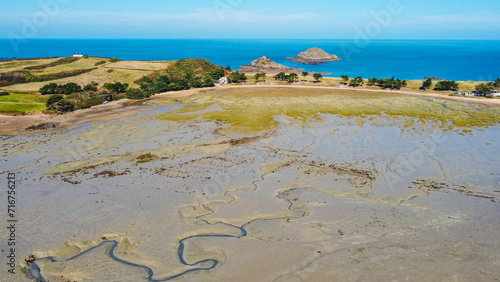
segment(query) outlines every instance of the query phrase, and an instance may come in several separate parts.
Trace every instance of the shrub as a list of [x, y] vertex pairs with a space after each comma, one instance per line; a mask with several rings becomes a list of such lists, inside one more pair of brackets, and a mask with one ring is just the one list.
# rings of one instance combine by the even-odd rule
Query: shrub
[[189, 85], [186, 80], [176, 80], [176, 81], [169, 84], [168, 87], [168, 91], [176, 91], [185, 90], [189, 89]]
[[99, 84], [96, 82], [93, 81], [89, 84], [84, 86], [83, 90], [86, 91], [96, 91], [98, 90], [97, 87]]
[[213, 77], [209, 75], [206, 75], [204, 79], [204, 83], [206, 87], [213, 87], [215, 83]]
[[204, 82], [202, 80], [203, 77], [201, 75], [197, 75], [193, 78], [190, 78], [188, 81], [189, 88], [186, 89], [193, 88], [202, 88], [204, 86]]
[[25, 78], [26, 82], [39, 82], [44, 80], [42, 78], [32, 74], [33, 73], [27, 72], [23, 75], [25, 75]]
[[88, 55], [84, 55], [83, 58], [88, 59], [90, 57]]
[[149, 96], [149, 95], [145, 93], [141, 90], [136, 88], [130, 88], [132, 89], [128, 89], [126, 93], [126, 98], [131, 99], [141, 99], [148, 98]]
[[7, 86], [17, 84], [24, 83], [28, 82], [26, 80], [25, 73], [29, 73], [25, 71], [14, 71], [16, 72], [12, 72], [2, 73], [0, 75], [0, 87], [3, 86]]
[[115, 57], [114, 57], [110, 59], [110, 63], [111, 61], [112, 63], [120, 61], [120, 60]]
[[[147, 93], [151, 94], [167, 92], [168, 90], [168, 84], [169, 86], [170, 82], [157, 81], [156, 83], [152, 84], [152, 87], [142, 87], [142, 85], [141, 84], [141, 89], [146, 90]], [[146, 85], [148, 85], [147, 82]]]
[[113, 96], [110, 92], [106, 91], [102, 91], [96, 94], [105, 101], [110, 101], [114, 100], [113, 97]]
[[4, 91], [0, 91], [0, 96], [7, 96], [11, 94], [9, 93]]
[[104, 84], [104, 88], [109, 89], [107, 90], [113, 91], [117, 93], [124, 93], [126, 92], [129, 85], [126, 83], [123, 84], [119, 82], [115, 82], [117, 83], [106, 83]]
[[66, 64], [72, 63], [77, 61], [81, 58], [75, 57], [65, 57], [51, 63], [47, 64], [40, 65], [28, 67], [24, 68], [27, 70], [38, 70], [56, 66]]
[[49, 109], [50, 109], [52, 105], [64, 99], [64, 96], [59, 94], [55, 94], [50, 96], [46, 103], [46, 107]]
[[96, 63], [95, 62], [95, 66], [97, 66], [102, 65], [106, 63], [106, 61], [100, 61]]
[[37, 81], [47, 81], [65, 78], [69, 77], [76, 76], [93, 71], [94, 70], [98, 68], [91, 68], [89, 69], [85, 69], [70, 71], [66, 71], [52, 74], [42, 75], [39, 78], [41, 79]]
[[70, 102], [75, 106], [75, 109], [84, 109], [89, 108], [93, 106], [102, 104], [105, 100], [103, 98], [96, 94], [92, 92], [85, 92], [81, 93], [74, 93], [68, 96], [67, 96], [66, 100]]
[[239, 83], [243, 82], [247, 80], [245, 73], [241, 73], [238, 71], [236, 71], [232, 73], [231, 74], [229, 77], [229, 81], [232, 83]]
[[51, 110], [52, 110], [63, 113], [75, 111], [75, 106], [70, 102], [64, 99], [62, 100], [61, 100], [51, 106]]

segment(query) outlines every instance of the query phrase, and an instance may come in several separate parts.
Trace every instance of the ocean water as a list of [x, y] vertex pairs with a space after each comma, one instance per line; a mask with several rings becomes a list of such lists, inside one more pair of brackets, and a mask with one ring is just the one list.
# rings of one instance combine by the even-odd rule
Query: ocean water
[[[263, 56], [268, 56], [274, 61], [292, 67], [300, 67], [307, 71], [328, 72], [337, 77], [341, 75], [384, 78], [393, 76], [404, 79], [418, 80], [430, 76], [453, 80], [469, 80], [474, 81], [493, 80], [500, 76], [500, 41], [403, 40], [375, 40], [358, 44], [350, 40], [214, 40], [142, 39], [33, 39], [14, 47], [8, 39], [0, 39], [0, 58], [33, 58], [37, 57], [70, 56], [77, 51], [91, 56], [114, 57], [125, 60], [176, 60], [184, 58], [203, 58], [222, 66], [230, 66], [237, 70], [241, 65], [249, 64], [254, 60]], [[315, 65], [302, 65], [288, 61], [285, 57], [293, 57], [311, 47], [319, 47], [340, 57], [344, 61]]]

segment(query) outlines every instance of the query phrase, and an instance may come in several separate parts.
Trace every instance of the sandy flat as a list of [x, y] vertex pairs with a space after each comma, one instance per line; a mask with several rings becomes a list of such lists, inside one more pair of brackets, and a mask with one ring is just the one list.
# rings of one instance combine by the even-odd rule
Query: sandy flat
[[[6, 161], [1, 163], [0, 176], [12, 170], [18, 173], [19, 220], [22, 225], [17, 234], [22, 240], [17, 251], [19, 272], [8, 281], [32, 281], [34, 276], [49, 281], [183, 281], [330, 281], [334, 280], [487, 281], [499, 277], [499, 255], [500, 163], [497, 156], [500, 151], [500, 126], [482, 123], [497, 114], [498, 108], [456, 101], [368, 92], [351, 92], [299, 89], [224, 87], [204, 93], [197, 90], [157, 95], [145, 102], [120, 101], [60, 117], [69, 126], [61, 130], [13, 137], [2, 140]], [[31, 266], [25, 261], [30, 255], [37, 259]], [[472, 125], [462, 127], [464, 119]], [[82, 122], [85, 126], [71, 126]]]
[[[138, 108], [133, 106], [136, 101], [123, 100], [116, 102], [112, 102], [105, 105], [99, 105], [90, 109], [82, 110], [60, 116], [37, 115], [17, 116], [12, 116], [0, 115], [0, 135], [20, 135], [31, 133], [22, 130], [29, 126], [46, 122], [54, 122], [65, 128], [78, 124], [112, 119], [131, 115], [135, 115]], [[408, 95], [437, 98], [465, 102], [480, 103], [495, 106], [500, 105], [500, 99], [492, 99], [470, 98], [454, 96], [448, 96], [430, 93], [395, 91], [387, 91], [364, 89], [357, 90], [345, 87], [317, 87], [309, 86], [255, 85], [233, 86], [227, 85], [216, 89], [239, 89], [243, 88], [256, 89], [290, 89], [335, 90], [359, 92], [386, 93]], [[180, 91], [158, 94], [150, 98], [150, 100], [187, 97], [209, 89], [192, 89], [185, 91]]]

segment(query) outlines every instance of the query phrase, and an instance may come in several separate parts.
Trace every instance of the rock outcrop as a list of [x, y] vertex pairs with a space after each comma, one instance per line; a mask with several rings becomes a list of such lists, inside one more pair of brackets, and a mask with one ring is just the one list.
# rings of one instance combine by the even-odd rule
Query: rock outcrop
[[302, 64], [306, 64], [317, 65], [317, 64], [331, 62], [335, 61], [339, 61], [343, 60], [341, 59], [335, 55], [329, 54], [323, 50], [319, 48], [312, 48], [308, 50], [299, 54], [297, 57], [293, 58], [286, 58], [293, 61], [291, 62], [297, 62]]
[[296, 68], [290, 68], [286, 66], [271, 61], [269, 57], [263, 57], [258, 59], [252, 62], [251, 65], [244, 65], [240, 67], [240, 71], [246, 73], [255, 73], [264, 72], [269, 75], [276, 74], [280, 73], [280, 72], [301, 74], [302, 69]]

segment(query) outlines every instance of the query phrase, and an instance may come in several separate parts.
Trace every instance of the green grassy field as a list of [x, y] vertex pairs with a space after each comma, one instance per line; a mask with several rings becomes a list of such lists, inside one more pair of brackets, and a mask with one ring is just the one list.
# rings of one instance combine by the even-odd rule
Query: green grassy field
[[15, 93], [7, 96], [0, 96], [0, 113], [22, 113], [39, 112], [45, 110], [46, 108], [45, 104], [48, 99], [48, 96], [42, 96], [34, 94], [21, 94]]

